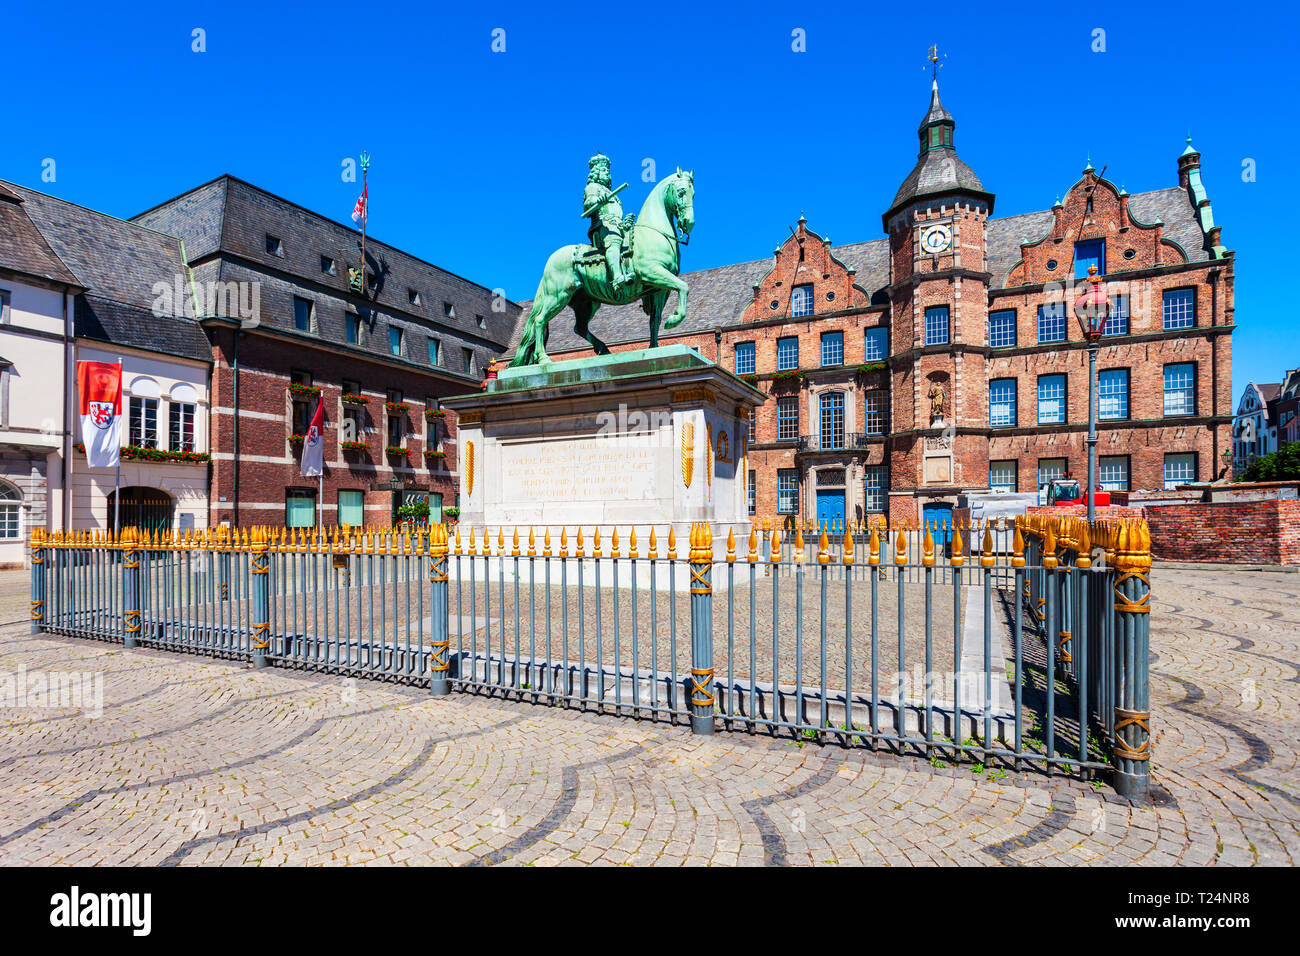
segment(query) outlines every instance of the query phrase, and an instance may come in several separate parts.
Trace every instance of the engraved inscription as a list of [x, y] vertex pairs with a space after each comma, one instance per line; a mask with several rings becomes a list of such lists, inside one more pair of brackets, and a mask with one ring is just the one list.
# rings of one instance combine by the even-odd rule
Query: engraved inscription
[[501, 472], [504, 500], [512, 502], [563, 501], [593, 501], [645, 496], [653, 492], [655, 472], [655, 448], [629, 447], [628, 443], [599, 438], [583, 438], [545, 443], [501, 446]]

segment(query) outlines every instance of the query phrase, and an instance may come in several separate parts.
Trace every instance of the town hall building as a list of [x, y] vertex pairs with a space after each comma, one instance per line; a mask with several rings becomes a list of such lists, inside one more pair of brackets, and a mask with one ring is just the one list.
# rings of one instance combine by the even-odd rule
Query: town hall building
[[[1162, 489], [1225, 477], [1232, 465], [1233, 252], [1224, 248], [1201, 177], [1200, 155], [1189, 142], [1177, 160], [1177, 186], [1130, 195], [1089, 165], [1049, 210], [996, 219], [994, 194], [955, 151], [955, 120], [941, 103], [937, 81], [918, 131], [919, 157], [881, 218], [886, 237], [835, 248], [801, 220], [772, 258], [684, 274], [691, 291], [686, 320], [660, 343], [685, 343], [767, 394], [751, 423], [748, 448], [749, 510], [757, 517], [863, 520], [876, 513], [911, 521], [932, 510], [947, 511], [972, 491], [1038, 492], [1052, 477], [1087, 475], [1088, 367], [1086, 344], [1072, 306], [1091, 265], [1104, 277], [1111, 308], [1098, 358], [1098, 469], [1101, 488], [1119, 492]], [[644, 315], [638, 304], [600, 309], [600, 335], [617, 351], [646, 347]], [[566, 311], [551, 323], [550, 353], [555, 361], [591, 354]]]

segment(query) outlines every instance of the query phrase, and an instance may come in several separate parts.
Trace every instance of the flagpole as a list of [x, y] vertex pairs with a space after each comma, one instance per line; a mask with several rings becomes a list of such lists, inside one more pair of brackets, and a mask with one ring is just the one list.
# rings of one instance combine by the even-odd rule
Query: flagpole
[[367, 294], [365, 250], [366, 227], [368, 219], [368, 170], [370, 162], [368, 154], [363, 149], [360, 160], [363, 171], [363, 201], [361, 223], [361, 268], [362, 288], [361, 293], [363, 297]]
[[118, 420], [115, 422], [119, 436], [119, 445], [115, 475], [115, 487], [114, 498], [115, 502], [114, 529], [120, 535], [121, 531], [120, 522], [120, 470], [121, 460], [120, 437], [120, 407], [122, 399], [122, 362], [119, 357], [118, 398], [119, 407]]

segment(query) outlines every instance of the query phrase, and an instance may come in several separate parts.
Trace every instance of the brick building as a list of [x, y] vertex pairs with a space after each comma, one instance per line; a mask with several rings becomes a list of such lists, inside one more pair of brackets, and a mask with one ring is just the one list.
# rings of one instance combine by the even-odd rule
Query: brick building
[[[364, 287], [360, 281], [358, 232], [230, 176], [224, 176], [140, 214], [134, 221], [182, 239], [193, 282], [178, 283], [174, 296], [160, 295], [160, 309], [183, 307], [188, 299], [210, 343], [212, 359], [212, 522], [238, 525], [389, 524], [400, 504], [428, 500], [433, 521], [457, 499], [454, 417], [439, 411], [439, 399], [479, 388], [487, 363], [504, 350], [519, 319], [519, 307], [487, 289], [368, 237]], [[325, 473], [321, 482], [300, 476], [301, 444], [319, 395], [325, 407]], [[348, 269], [358, 269], [355, 285]]]
[[[1112, 490], [1152, 489], [1221, 478], [1229, 468], [1232, 442], [1231, 335], [1233, 328], [1233, 253], [1223, 247], [1201, 179], [1200, 156], [1189, 143], [1177, 160], [1177, 186], [1131, 195], [1089, 166], [1049, 210], [994, 219], [994, 195], [955, 152], [955, 121], [941, 103], [936, 82], [919, 130], [919, 158], [881, 219], [887, 237], [834, 248], [802, 219], [771, 258], [686, 274], [691, 290], [686, 321], [661, 341], [682, 342], [755, 382], [771, 397], [757, 412], [749, 444], [751, 513], [858, 519], [877, 511], [912, 520], [931, 510], [944, 514], [969, 490], [1037, 491], [1053, 475], [1086, 473], [1087, 350], [1072, 307], [1090, 263], [1098, 267], [1114, 307], [1099, 354], [1099, 481]], [[593, 324], [614, 351], [645, 346], [645, 317], [636, 305], [602, 309]], [[557, 360], [591, 352], [564, 313], [552, 323], [550, 351]]]

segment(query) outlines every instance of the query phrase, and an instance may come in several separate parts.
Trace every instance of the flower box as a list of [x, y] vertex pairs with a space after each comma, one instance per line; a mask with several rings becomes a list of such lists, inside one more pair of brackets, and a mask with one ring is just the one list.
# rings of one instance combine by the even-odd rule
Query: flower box
[[757, 386], [758, 378], [757, 374], [753, 373], [748, 373], [737, 376], [740, 380], [745, 382], [750, 385], [755, 387]]
[[[210, 460], [210, 455], [206, 453], [168, 450], [127, 445], [120, 448], [120, 459], [125, 460], [138, 460], [156, 462], [185, 463], [204, 463]], [[81, 453], [85, 453], [84, 443], [76, 443], [74, 449]]]
[[886, 363], [882, 361], [859, 364], [856, 369], [858, 375], [863, 375], [874, 372], [886, 370]]
[[317, 386], [298, 383], [289, 383], [288, 390], [291, 394], [301, 397], [318, 397], [321, 392], [321, 388]]
[[287, 437], [288, 443], [298, 450], [303, 447], [305, 440], [305, 436], [301, 434], [293, 434]]
[[342, 393], [341, 400], [343, 404], [363, 406], [368, 404], [369, 399], [363, 395], [351, 393]]
[[430, 408], [425, 410], [425, 415], [426, 419], [445, 419], [446, 415], [445, 411], [441, 409], [436, 409]]
[[340, 443], [341, 450], [345, 452], [369, 452], [369, 447], [368, 443], [361, 441], [344, 441]]
[[385, 402], [385, 411], [391, 415], [403, 415], [409, 412], [410, 406], [404, 402]]
[[409, 449], [405, 446], [387, 445], [385, 449], [387, 454], [397, 457], [409, 458]]
[[427, 449], [422, 453], [427, 462], [433, 460], [442, 461], [446, 459], [447, 455], [446, 451]]
[[771, 381], [773, 385], [793, 384], [797, 384], [801, 383], [804, 377], [803, 371], [798, 369], [787, 370], [779, 371], [773, 374]]

